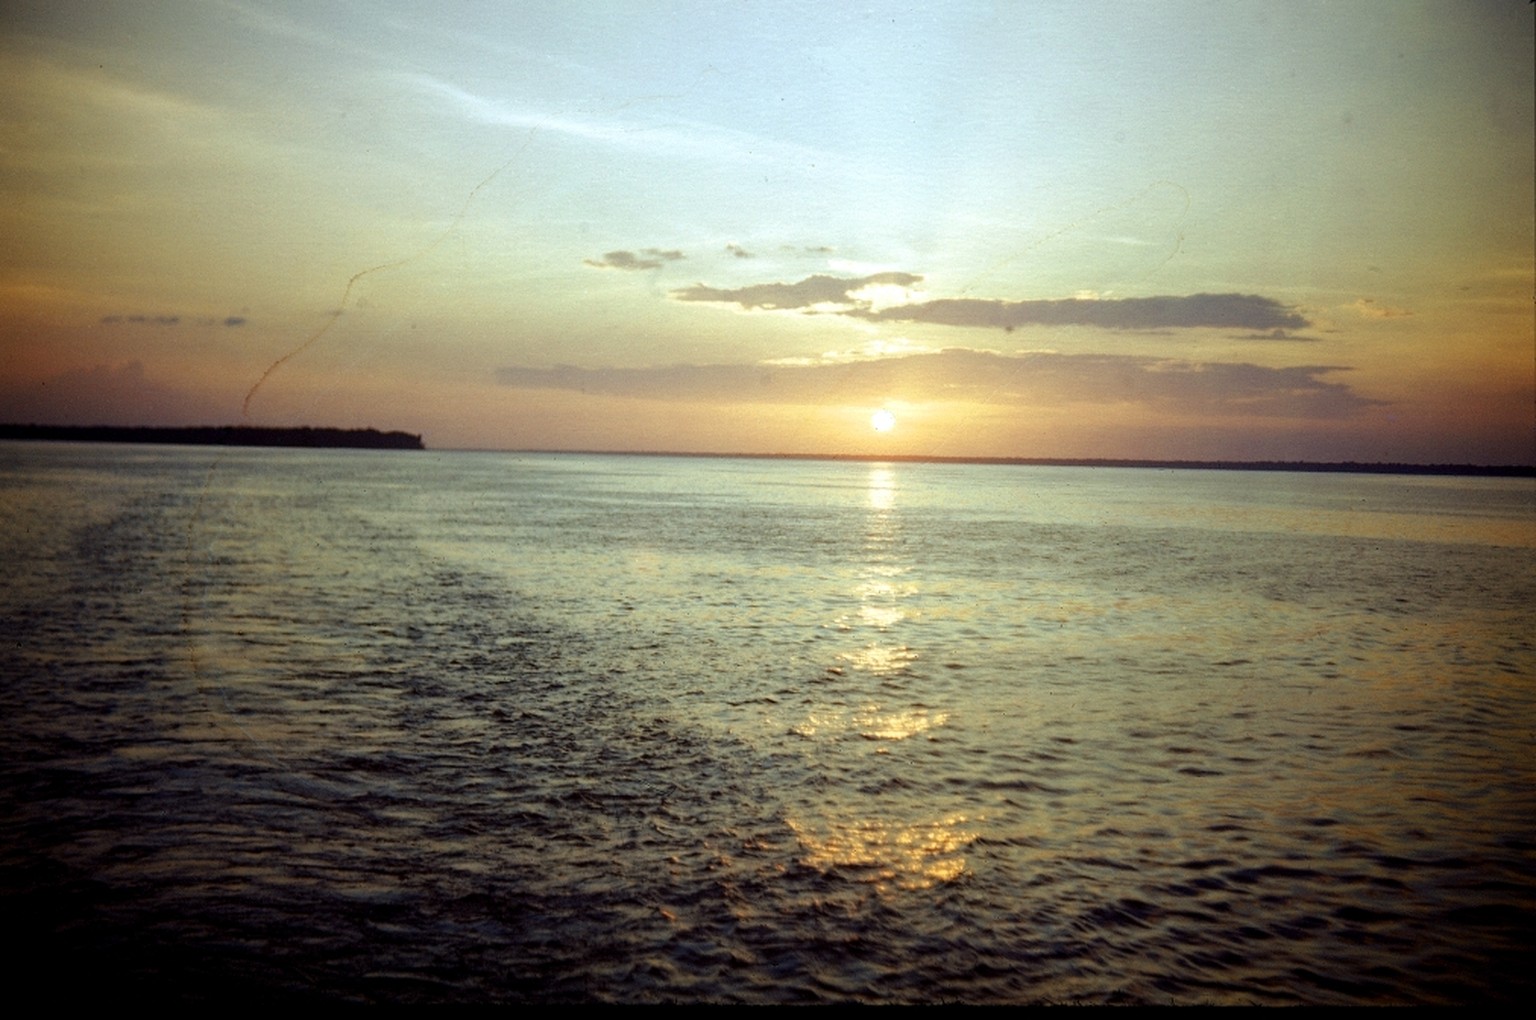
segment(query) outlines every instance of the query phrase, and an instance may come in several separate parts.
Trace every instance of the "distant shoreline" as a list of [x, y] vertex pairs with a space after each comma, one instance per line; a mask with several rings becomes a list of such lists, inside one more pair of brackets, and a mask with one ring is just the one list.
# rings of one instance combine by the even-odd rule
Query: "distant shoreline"
[[1223, 461], [1135, 459], [985, 457], [914, 455], [780, 453], [726, 453], [704, 452], [527, 449], [489, 452], [651, 457], [832, 461], [874, 463], [880, 462], [1030, 466], [1292, 472], [1511, 477], [1536, 477], [1536, 465], [1490, 465], [1283, 461]]
[[0, 439], [58, 441], [261, 447], [390, 449], [421, 450], [425, 448], [421, 436], [398, 431], [382, 432], [375, 429], [299, 428], [274, 428], [249, 426], [151, 427], [0, 425]]
[[[1396, 462], [1246, 461], [1112, 458], [1049, 458], [880, 454], [845, 454], [526, 449], [466, 449], [459, 452], [601, 456], [824, 461], [863, 463], [915, 463], [1182, 470], [1203, 470], [1536, 478], [1536, 465], [1419, 464]], [[426, 450], [422, 436], [399, 431], [303, 427], [285, 428], [245, 426], [181, 427], [51, 426], [0, 424], [0, 440], [28, 440], [262, 447]]]

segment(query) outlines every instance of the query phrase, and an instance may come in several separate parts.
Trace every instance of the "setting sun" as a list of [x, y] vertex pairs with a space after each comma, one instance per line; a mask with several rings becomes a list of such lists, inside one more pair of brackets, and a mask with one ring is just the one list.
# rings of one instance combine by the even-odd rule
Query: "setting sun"
[[893, 429], [896, 423], [895, 417], [889, 410], [881, 408], [873, 413], [870, 420], [872, 428], [878, 432], [887, 432]]

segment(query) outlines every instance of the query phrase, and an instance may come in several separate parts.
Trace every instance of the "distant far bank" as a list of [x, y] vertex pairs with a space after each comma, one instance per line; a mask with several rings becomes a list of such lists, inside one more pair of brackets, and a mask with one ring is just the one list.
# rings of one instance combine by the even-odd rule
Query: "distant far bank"
[[422, 436], [398, 431], [381, 432], [375, 429], [299, 428], [279, 428], [239, 426], [159, 428], [148, 427], [0, 425], [0, 439], [262, 447], [390, 449], [423, 450]]
[[[1046, 458], [904, 454], [847, 454], [529, 449], [465, 450], [460, 452], [493, 452], [585, 456], [787, 460], [880, 463], [915, 463], [1110, 468], [1466, 476], [1536, 478], [1536, 465], [1485, 465], [1440, 463], [1187, 460], [1094, 458]], [[246, 426], [173, 427], [59, 426], [0, 424], [0, 440], [50, 440], [57, 441], [261, 447], [426, 450], [422, 436], [401, 431], [304, 427], [285, 428]]]
[[549, 454], [831, 461], [878, 463], [920, 463], [1206, 470], [1427, 475], [1505, 477], [1536, 477], [1536, 465], [1487, 465], [1342, 462], [1113, 459], [1033, 458], [855, 454], [721, 453], [578, 450], [530, 450], [514, 452]]

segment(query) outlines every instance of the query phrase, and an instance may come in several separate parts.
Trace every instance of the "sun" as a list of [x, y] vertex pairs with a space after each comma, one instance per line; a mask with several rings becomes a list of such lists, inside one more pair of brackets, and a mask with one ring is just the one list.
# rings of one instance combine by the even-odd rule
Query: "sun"
[[896, 421], [895, 417], [889, 410], [882, 408], [873, 413], [870, 420], [872, 428], [877, 432], [889, 432], [895, 427]]

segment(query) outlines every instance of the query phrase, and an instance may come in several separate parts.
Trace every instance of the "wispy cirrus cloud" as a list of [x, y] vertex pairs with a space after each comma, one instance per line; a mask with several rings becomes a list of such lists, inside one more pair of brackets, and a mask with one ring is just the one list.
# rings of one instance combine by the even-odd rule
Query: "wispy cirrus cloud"
[[644, 399], [731, 403], [754, 402], [813, 405], [834, 402], [903, 399], [913, 401], [964, 400], [1003, 405], [1142, 404], [1185, 413], [1245, 417], [1312, 419], [1344, 419], [1376, 403], [1325, 377], [1346, 368], [1324, 365], [1275, 368], [1246, 363], [1204, 362], [1126, 355], [1069, 354], [1046, 352], [1011, 354], [951, 347], [937, 352], [811, 365], [759, 364], [676, 365], [644, 368], [508, 367], [498, 370], [497, 381], [508, 386]]
[[638, 253], [626, 250], [607, 251], [600, 259], [584, 259], [584, 264], [594, 268], [629, 271], [646, 270], [661, 268], [666, 262], [682, 260], [686, 257], [681, 251], [647, 248]]
[[617, 110], [610, 116], [556, 113], [526, 107], [508, 100], [477, 94], [437, 77], [415, 71], [401, 77], [423, 92], [447, 101], [463, 118], [478, 123], [549, 133], [618, 150], [667, 153], [671, 156], [739, 164], [781, 160], [805, 161], [826, 160], [829, 156], [805, 147], [722, 126], [676, 118], [640, 117]]

